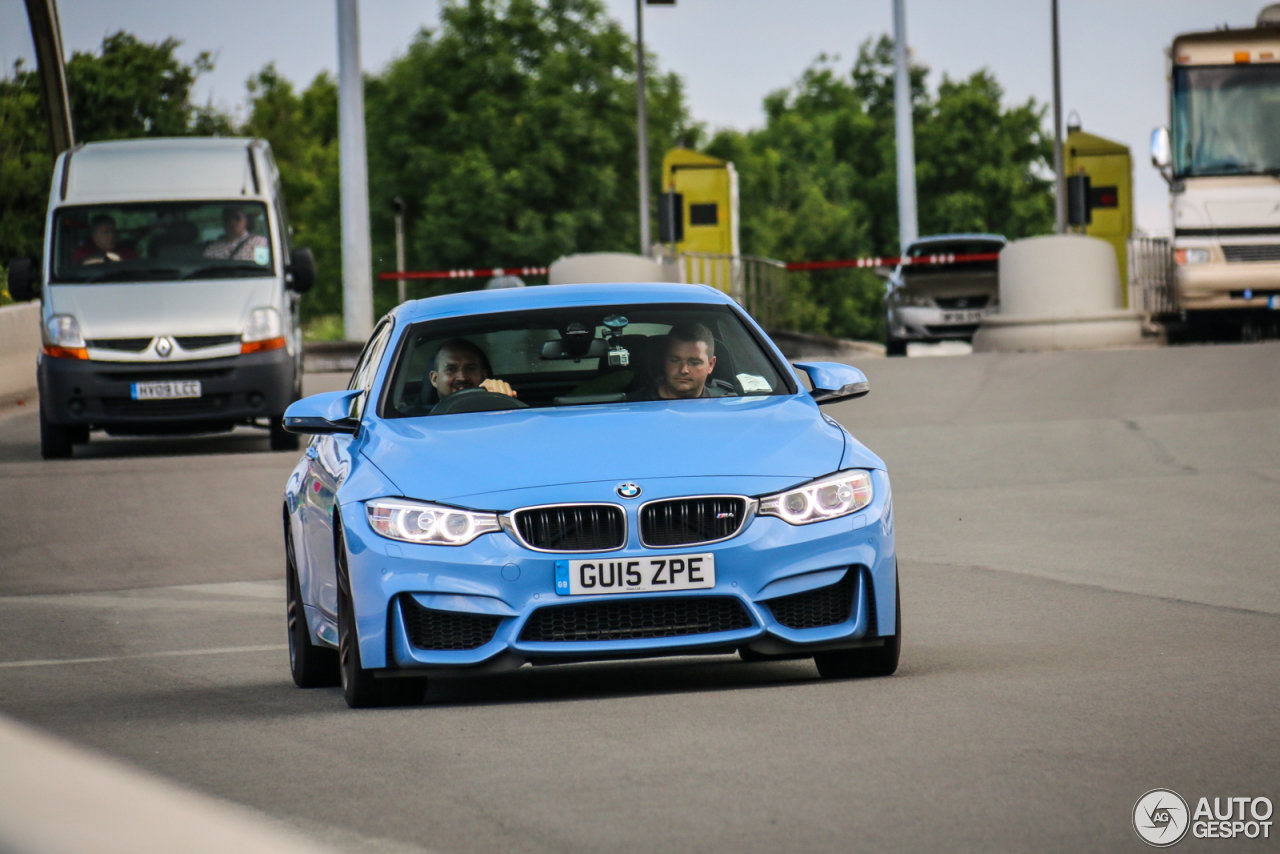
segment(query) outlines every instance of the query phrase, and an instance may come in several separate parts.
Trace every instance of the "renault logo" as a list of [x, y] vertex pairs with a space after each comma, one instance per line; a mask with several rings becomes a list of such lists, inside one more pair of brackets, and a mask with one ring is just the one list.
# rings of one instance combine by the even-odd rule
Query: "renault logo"
[[641, 493], [641, 488], [636, 484], [632, 482], [626, 482], [618, 485], [615, 490], [620, 497], [627, 499], [637, 498]]
[[160, 357], [165, 358], [171, 354], [174, 345], [168, 337], [161, 337], [156, 340], [155, 348], [156, 352]]

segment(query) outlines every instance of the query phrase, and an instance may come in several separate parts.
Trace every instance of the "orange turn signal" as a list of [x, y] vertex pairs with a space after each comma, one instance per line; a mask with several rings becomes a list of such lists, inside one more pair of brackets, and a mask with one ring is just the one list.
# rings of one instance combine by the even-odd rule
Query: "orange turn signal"
[[1234, 63], [1250, 63], [1251, 58], [1249, 51], [1236, 51], [1234, 54]]
[[249, 342], [242, 342], [241, 347], [241, 355], [259, 352], [275, 350], [285, 348], [287, 344], [285, 336]]
[[43, 345], [43, 353], [49, 357], [56, 358], [88, 360], [89, 356], [86, 348], [71, 348], [47, 344]]

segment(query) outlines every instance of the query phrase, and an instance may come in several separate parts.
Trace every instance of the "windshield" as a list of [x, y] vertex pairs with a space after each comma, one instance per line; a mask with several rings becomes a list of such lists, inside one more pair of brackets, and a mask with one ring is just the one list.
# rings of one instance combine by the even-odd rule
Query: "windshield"
[[1175, 173], [1180, 177], [1207, 175], [1258, 174], [1280, 169], [1280, 65], [1240, 65], [1228, 66], [1183, 66], [1174, 68], [1173, 131]]
[[[409, 328], [397, 353], [383, 409], [384, 418], [409, 417], [493, 409], [611, 404], [632, 401], [750, 396], [791, 393], [769, 355], [733, 311], [725, 306], [687, 305], [620, 305], [519, 312], [427, 322]], [[472, 390], [479, 387], [498, 390], [487, 395]]]
[[274, 275], [266, 207], [256, 202], [220, 201], [117, 204], [62, 207], [55, 214], [53, 283], [141, 282], [207, 278], [265, 277]]

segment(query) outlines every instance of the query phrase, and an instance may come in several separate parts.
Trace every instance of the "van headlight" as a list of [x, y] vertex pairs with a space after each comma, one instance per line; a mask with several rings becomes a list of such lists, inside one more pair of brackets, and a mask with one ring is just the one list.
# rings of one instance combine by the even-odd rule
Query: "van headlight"
[[242, 335], [241, 353], [243, 354], [284, 348], [287, 344], [281, 315], [276, 309], [269, 307], [258, 307], [251, 312]]
[[390, 539], [419, 544], [459, 546], [469, 543], [481, 535], [502, 530], [497, 515], [401, 499], [379, 499], [365, 503], [369, 523], [375, 532]]
[[867, 470], [849, 470], [825, 477], [796, 488], [760, 498], [758, 514], [776, 516], [793, 525], [807, 524], [847, 515], [862, 509], [872, 502], [873, 490], [870, 474]]
[[68, 348], [82, 348], [86, 347], [78, 322], [74, 316], [66, 314], [52, 315], [45, 323], [45, 330], [46, 343], [54, 346]]

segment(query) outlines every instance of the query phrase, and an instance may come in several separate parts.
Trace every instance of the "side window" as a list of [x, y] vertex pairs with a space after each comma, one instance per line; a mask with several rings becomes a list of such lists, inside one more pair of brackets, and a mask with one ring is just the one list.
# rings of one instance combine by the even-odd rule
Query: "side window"
[[394, 323], [390, 320], [384, 320], [375, 330], [360, 356], [348, 386], [348, 390], [360, 390], [367, 393], [359, 399], [357, 417], [362, 415], [366, 400], [383, 353], [390, 338]]

